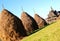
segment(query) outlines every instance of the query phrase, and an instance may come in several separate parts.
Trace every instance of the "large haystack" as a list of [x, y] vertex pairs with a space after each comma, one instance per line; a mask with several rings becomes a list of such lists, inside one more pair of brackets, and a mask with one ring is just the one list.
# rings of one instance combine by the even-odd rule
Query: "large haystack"
[[23, 24], [25, 28], [27, 33], [30, 33], [35, 30], [38, 29], [38, 26], [36, 22], [30, 15], [25, 12], [22, 12], [21, 19]]
[[37, 14], [36, 15], [35, 13], [34, 18], [37, 23], [39, 28], [41, 28], [45, 26], [46, 25], [47, 25], [46, 21], [41, 17]]
[[26, 37], [26, 33], [24, 28], [20, 19], [7, 10], [5, 9], [3, 9], [2, 13], [1, 11], [0, 20], [0, 37], [2, 41], [18, 41], [24, 37], [25, 35]]

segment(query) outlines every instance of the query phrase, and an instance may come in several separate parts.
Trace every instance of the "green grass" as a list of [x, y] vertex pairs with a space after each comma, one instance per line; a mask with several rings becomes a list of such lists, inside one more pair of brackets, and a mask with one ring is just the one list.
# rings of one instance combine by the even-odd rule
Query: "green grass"
[[60, 41], [60, 20], [48, 26], [41, 30], [40, 30], [37, 32], [21, 40], [24, 41]]

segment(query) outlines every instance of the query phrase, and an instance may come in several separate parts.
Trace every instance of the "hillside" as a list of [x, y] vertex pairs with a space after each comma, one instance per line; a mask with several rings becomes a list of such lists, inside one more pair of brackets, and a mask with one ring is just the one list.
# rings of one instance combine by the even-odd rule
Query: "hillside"
[[60, 20], [50, 25], [39, 31], [34, 34], [31, 35], [21, 40], [24, 41], [60, 41]]

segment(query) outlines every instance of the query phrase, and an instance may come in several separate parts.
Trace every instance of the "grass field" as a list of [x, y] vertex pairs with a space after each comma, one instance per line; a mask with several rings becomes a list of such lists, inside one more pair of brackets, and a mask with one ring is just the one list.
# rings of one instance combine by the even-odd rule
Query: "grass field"
[[50, 25], [39, 31], [21, 40], [24, 41], [60, 41], [60, 20]]

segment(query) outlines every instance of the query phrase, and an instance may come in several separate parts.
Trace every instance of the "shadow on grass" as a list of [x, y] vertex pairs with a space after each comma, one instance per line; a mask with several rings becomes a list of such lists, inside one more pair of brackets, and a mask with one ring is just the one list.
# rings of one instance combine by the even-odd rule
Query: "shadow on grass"
[[33, 32], [27, 34], [28, 36], [33, 34], [41, 30], [51, 24], [49, 24], [45, 25], [45, 26], [33, 31]]
[[53, 22], [53, 23], [45, 25], [45, 26], [38, 29], [26, 35], [28, 35], [28, 36], [33, 34], [41, 30], [50, 25], [54, 23], [55, 23], [57, 22]]

